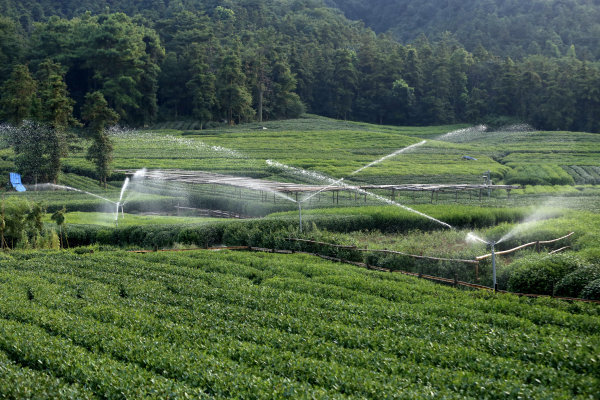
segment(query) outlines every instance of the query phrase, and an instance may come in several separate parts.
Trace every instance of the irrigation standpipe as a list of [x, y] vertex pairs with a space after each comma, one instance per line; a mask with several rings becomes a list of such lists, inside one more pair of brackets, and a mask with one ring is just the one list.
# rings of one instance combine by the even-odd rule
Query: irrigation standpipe
[[494, 292], [497, 292], [497, 288], [496, 269], [496, 263], [495, 250], [495, 246], [496, 242], [492, 241], [490, 242], [491, 248], [492, 260], [493, 278], [493, 282]]
[[301, 202], [298, 202], [299, 212], [299, 230], [301, 234], [303, 230], [302, 225], [302, 213]]

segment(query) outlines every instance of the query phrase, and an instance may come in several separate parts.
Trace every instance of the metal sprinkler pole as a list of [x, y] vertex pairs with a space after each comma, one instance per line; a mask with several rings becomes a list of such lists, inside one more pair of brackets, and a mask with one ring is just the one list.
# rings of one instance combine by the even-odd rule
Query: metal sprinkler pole
[[299, 228], [301, 234], [302, 232], [302, 213], [301, 202], [298, 202], [299, 212]]
[[495, 247], [496, 242], [491, 242], [492, 261], [493, 275], [493, 282], [494, 292], [498, 291], [497, 290], [496, 270], [496, 266]]

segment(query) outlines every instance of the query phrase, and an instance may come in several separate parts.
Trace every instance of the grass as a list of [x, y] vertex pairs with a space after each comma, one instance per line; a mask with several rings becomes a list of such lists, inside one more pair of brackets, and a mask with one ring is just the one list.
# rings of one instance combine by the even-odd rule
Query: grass
[[[119, 214], [118, 225], [123, 226], [147, 225], [170, 224], [194, 224], [215, 221], [215, 218], [187, 216], [142, 215], [125, 213], [124, 215]], [[79, 224], [86, 225], [86, 224], [115, 227], [115, 213], [89, 212], [70, 212], [65, 214], [65, 223], [72, 224]], [[46, 215], [43, 222], [50, 223], [50, 215]], [[218, 221], [226, 220], [219, 217]]]

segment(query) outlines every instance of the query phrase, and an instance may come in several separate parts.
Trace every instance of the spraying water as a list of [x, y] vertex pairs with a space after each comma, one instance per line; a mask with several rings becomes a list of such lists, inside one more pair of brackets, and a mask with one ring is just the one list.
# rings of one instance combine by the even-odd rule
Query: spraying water
[[539, 208], [534, 212], [525, 218], [522, 222], [518, 224], [512, 229], [500, 238], [496, 243], [500, 243], [510, 239], [521, 233], [526, 231], [530, 229], [538, 223], [538, 222], [555, 217], [561, 213], [559, 209], [551, 206], [551, 205], [556, 203], [560, 199], [552, 199]]
[[36, 190], [43, 190], [54, 189], [72, 191], [78, 192], [93, 196], [100, 199], [113, 204], [118, 204], [113, 201], [99, 195], [83, 190], [75, 188], [68, 186], [49, 183], [45, 183], [36, 185]]
[[381, 201], [394, 206], [399, 207], [407, 211], [414, 213], [430, 220], [450, 229], [454, 229], [454, 227], [449, 224], [437, 219], [422, 212], [416, 210], [400, 203], [394, 201], [387, 198], [365, 190], [358, 188], [355, 189], [360, 193], [371, 196]]
[[130, 178], [128, 177], [126, 177], [123, 184], [120, 192], [120, 196], [118, 201], [120, 204], [121, 200], [122, 202], [123, 196], [129, 184], [130, 180]]
[[[301, 170], [300, 168], [292, 167], [279, 163], [268, 160], [269, 164], [294, 173], [306, 176], [316, 176], [321, 180], [330, 181], [329, 185], [312, 194], [298, 203], [305, 202], [319, 193], [332, 187], [337, 186], [356, 191], [364, 195], [367, 195], [375, 198], [387, 204], [395, 206], [433, 221], [448, 228], [453, 229], [451, 225], [437, 219], [407, 206], [371, 192], [365, 190], [355, 186], [351, 186], [343, 183], [344, 177], [338, 180], [316, 173], [312, 173], [309, 171]], [[425, 141], [411, 146], [413, 148], [424, 143]], [[399, 154], [398, 151], [393, 153]]]
[[[315, 172], [289, 166], [270, 160], [266, 160], [267, 164], [302, 176], [328, 182], [329, 184], [301, 200], [305, 202], [318, 195], [324, 191], [338, 185], [343, 182], [345, 178], [342, 178], [337, 180]], [[376, 165], [388, 159], [413, 149], [426, 143], [426, 141], [424, 140], [420, 142], [395, 151], [352, 172], [349, 176], [355, 175], [368, 168]]]
[[119, 220], [118, 219], [119, 213], [119, 208], [121, 208], [122, 214], [124, 214], [122, 200], [123, 200], [123, 196], [128, 186], [130, 181], [129, 177], [126, 177], [123, 184], [120, 192], [120, 196], [118, 201], [116, 204], [115, 221]]
[[489, 242], [476, 235], [472, 232], [470, 232], [467, 234], [466, 241], [469, 243], [474, 243], [479, 242], [485, 244], [489, 244]]
[[376, 165], [388, 159], [409, 151], [426, 143], [426, 140], [421, 141], [421, 142], [405, 147], [385, 156], [362, 167], [351, 173], [350, 176], [355, 175], [366, 169]]
[[310, 171], [303, 169], [295, 167], [290, 166], [279, 162], [267, 159], [266, 162], [269, 166], [289, 172], [297, 176], [304, 178], [309, 181], [317, 180], [318, 181], [327, 182], [334, 185], [337, 180], [314, 171]]
[[[135, 189], [139, 183], [140, 185], [142, 180], [143, 181], [147, 172], [147, 168], [143, 168], [136, 171], [135, 172], [128, 183], [135, 191]], [[121, 192], [121, 197], [119, 201], [121, 202], [123, 207], [127, 203], [131, 196], [132, 190], [131, 190], [125, 194], [123, 188]]]
[[485, 125], [478, 125], [476, 126], [460, 129], [446, 133], [436, 138], [436, 140], [443, 141], [452, 141], [461, 142], [470, 140], [474, 136], [478, 135], [486, 131], [489, 128]]

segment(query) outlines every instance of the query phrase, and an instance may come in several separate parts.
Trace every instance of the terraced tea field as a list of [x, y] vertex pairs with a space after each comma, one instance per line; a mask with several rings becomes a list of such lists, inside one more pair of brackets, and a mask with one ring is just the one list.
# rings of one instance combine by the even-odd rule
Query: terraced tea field
[[[347, 176], [359, 168], [394, 151], [425, 139], [427, 143], [399, 157], [395, 157], [370, 168], [353, 177], [355, 181], [375, 184], [396, 183], [480, 183], [482, 172], [490, 170], [496, 183], [506, 179], [514, 183], [535, 184], [593, 184], [600, 180], [600, 135], [570, 132], [541, 132], [518, 129], [514, 131], [490, 131], [462, 126], [416, 127], [393, 127], [335, 121], [322, 118], [306, 118], [297, 120], [268, 122], [263, 125], [250, 124], [237, 127], [198, 131], [164, 130], [135, 132], [127, 131], [115, 133], [115, 169], [148, 168], [203, 170], [250, 176], [294, 181], [303, 178], [269, 166], [265, 161], [271, 160], [338, 178]], [[81, 152], [72, 155], [66, 161], [67, 168], [74, 172], [88, 174], [94, 169]], [[465, 161], [463, 155], [474, 156], [477, 160]], [[536, 166], [542, 165], [543, 171], [535, 171]]]
[[526, 398], [587, 399], [597, 397], [600, 380], [600, 317], [597, 305], [561, 303], [550, 299], [537, 300], [477, 292], [464, 292], [395, 274], [368, 271], [304, 256], [197, 251], [186, 253], [137, 254], [121, 252], [78, 254], [63, 252], [26, 252], [0, 256], [0, 397], [41, 398], [291, 398]]

